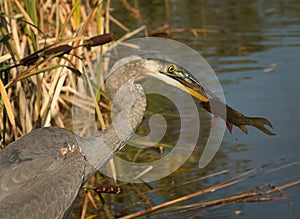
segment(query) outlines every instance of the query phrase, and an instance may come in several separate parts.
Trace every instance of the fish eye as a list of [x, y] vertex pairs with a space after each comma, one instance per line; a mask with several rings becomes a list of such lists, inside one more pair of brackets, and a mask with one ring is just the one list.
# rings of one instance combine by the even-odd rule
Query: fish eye
[[175, 69], [176, 68], [172, 65], [170, 66], [169, 66], [167, 70], [169, 74], [170, 73], [173, 73]]

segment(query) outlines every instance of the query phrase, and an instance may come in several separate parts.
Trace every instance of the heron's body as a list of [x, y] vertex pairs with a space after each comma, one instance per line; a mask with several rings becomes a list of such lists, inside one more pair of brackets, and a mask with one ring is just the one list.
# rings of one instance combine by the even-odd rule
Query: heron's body
[[[67, 215], [66, 209], [71, 209], [72, 204], [78, 194], [78, 190], [84, 182], [88, 173], [92, 170], [91, 166], [80, 151], [75, 135], [71, 132], [57, 127], [49, 127], [35, 130], [24, 136], [17, 141], [8, 146], [0, 155], [0, 206], [0, 218], [55, 218], [62, 218]], [[63, 151], [71, 146], [73, 147], [73, 151], [67, 151], [64, 155]]]
[[139, 59], [127, 60], [113, 68], [112, 73], [107, 77], [106, 83], [109, 93], [113, 99], [118, 112], [111, 127], [97, 135], [90, 138], [82, 138], [69, 131], [56, 127], [41, 128], [33, 131], [7, 146], [4, 151], [0, 153], [0, 218], [64, 218], [68, 216], [81, 187], [95, 172], [109, 161], [114, 153], [118, 151], [126, 142], [141, 122], [146, 106], [146, 101], [140, 85], [135, 84], [134, 81], [145, 75], [153, 76], [194, 96], [204, 102], [208, 102], [205, 90], [200, 86], [199, 82], [190, 75], [178, 69], [177, 65], [167, 61], [140, 57]]

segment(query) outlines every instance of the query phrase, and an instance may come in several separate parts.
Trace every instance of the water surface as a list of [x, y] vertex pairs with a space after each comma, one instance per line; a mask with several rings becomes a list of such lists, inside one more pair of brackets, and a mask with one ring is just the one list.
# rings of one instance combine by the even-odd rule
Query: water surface
[[[299, 161], [300, 147], [299, 135], [300, 131], [300, 104], [299, 100], [300, 90], [299, 82], [300, 56], [300, 5], [298, 1], [265, 1], [261, 0], [223, 1], [187, 1], [173, 0], [168, 2], [170, 7], [170, 19], [166, 15], [163, 1], [155, 1], [150, 5], [144, 1], [140, 1], [139, 5], [149, 29], [154, 31], [157, 27], [167, 24], [172, 28], [200, 28], [208, 30], [200, 33], [198, 37], [193, 36], [191, 32], [175, 33], [171, 35], [173, 39], [186, 44], [196, 50], [205, 57], [217, 74], [223, 88], [227, 103], [246, 115], [267, 117], [272, 123], [277, 136], [269, 136], [251, 127], [247, 136], [235, 127], [232, 135], [226, 132], [221, 147], [213, 161], [203, 169], [197, 168], [201, 149], [196, 149], [188, 162], [169, 177], [154, 182], [149, 185], [153, 190], [143, 187], [138, 195], [133, 191], [117, 198], [121, 202], [115, 206], [122, 215], [142, 210], [146, 207], [142, 204], [136, 204], [130, 209], [126, 208], [126, 203], [135, 202], [142, 196], [148, 198], [152, 205], [157, 205], [213, 185], [252, 169], [257, 168], [251, 178], [225, 189], [194, 198], [186, 202], [179, 204], [179, 206], [225, 197], [240, 193], [261, 184], [271, 183], [277, 186], [300, 179], [300, 171], [299, 164], [291, 165], [285, 168], [280, 168], [284, 165]], [[296, 186], [285, 190], [290, 199], [278, 201], [250, 203], [238, 203], [227, 205], [223, 207], [202, 209], [198, 208], [183, 212], [172, 210], [165, 211], [153, 214], [149, 218], [268, 218], [300, 218], [300, 187]], [[183, 185], [187, 181], [196, 179], [223, 170], [228, 170], [226, 174]], [[126, 17], [125, 19], [119, 12], [123, 9], [114, 6], [119, 19], [130, 20], [131, 27], [136, 27], [142, 23]], [[174, 135], [170, 135], [165, 139], [171, 144], [177, 140], [169, 136], [176, 136], [176, 130], [180, 129], [175, 120], [171, 120], [171, 124]], [[203, 136], [210, 125], [208, 116], [200, 113], [201, 121], [208, 121], [200, 126]], [[200, 148], [204, 140], [200, 138], [198, 142]], [[279, 170], [271, 172], [277, 166]]]

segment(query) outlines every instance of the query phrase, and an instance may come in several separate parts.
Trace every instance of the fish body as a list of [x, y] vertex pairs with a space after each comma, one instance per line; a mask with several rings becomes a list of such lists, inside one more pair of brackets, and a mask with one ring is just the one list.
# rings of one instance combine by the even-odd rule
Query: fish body
[[[233, 125], [238, 127], [241, 131], [247, 134], [248, 133], [247, 126], [252, 126], [258, 129], [268, 135], [276, 135], [265, 127], [266, 126], [273, 128], [273, 127], [270, 121], [265, 118], [257, 117], [250, 117], [246, 116], [239, 112], [235, 110], [231, 107], [216, 97], [211, 97], [209, 101], [210, 102], [205, 102], [201, 101], [200, 104], [205, 110], [213, 114], [214, 116], [222, 118], [226, 123], [228, 129], [231, 134], [233, 126]], [[226, 110], [225, 112], [223, 111]]]

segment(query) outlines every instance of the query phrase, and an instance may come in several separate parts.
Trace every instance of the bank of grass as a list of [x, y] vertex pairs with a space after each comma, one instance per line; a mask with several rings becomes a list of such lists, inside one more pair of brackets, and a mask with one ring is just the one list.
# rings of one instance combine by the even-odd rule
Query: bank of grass
[[[61, 57], [57, 57], [54, 55], [45, 59], [40, 58], [30, 65], [26, 66], [20, 66], [2, 71], [1, 77], [5, 90], [1, 90], [3, 104], [3, 108], [1, 116], [1, 133], [4, 144], [29, 132], [34, 128], [52, 125], [69, 128], [65, 121], [69, 116], [69, 110], [70, 104], [64, 99], [74, 94], [70, 91], [75, 88], [77, 77], [68, 67], [77, 68], [80, 72], [82, 63], [90, 58], [93, 53], [99, 52], [99, 48], [93, 48], [93, 51], [85, 52], [79, 48]], [[58, 44], [62, 41], [67, 40], [74, 46], [79, 44], [84, 37], [102, 33], [106, 31], [103, 12], [105, 12], [107, 6], [99, 1], [95, 7], [89, 9], [85, 6], [81, 5], [79, 0], [72, 5], [57, 1], [48, 1], [42, 5], [37, 1], [28, 1], [4, 1], [2, 5], [1, 29], [2, 41], [1, 45], [2, 53], [2, 57], [1, 68], [4, 69], [8, 66], [16, 65], [25, 57], [39, 50], [44, 53], [43, 49], [50, 45], [54, 45]], [[21, 80], [16, 81], [14, 80], [21, 77]], [[81, 57], [81, 60], [74, 55]], [[63, 99], [61, 94], [65, 94]], [[10, 84], [13, 80], [14, 84]], [[9, 98], [9, 101], [4, 99]]]
[[97, 35], [110, 32], [110, 1], [97, 1], [91, 6], [88, 1], [72, 1], [73, 3], [65, 1], [47, 1], [41, 4], [42, 1], [27, 0], [23, 1], [14, 1], [4, 0], [1, 5], [1, 55], [0, 59], [1, 77], [0, 89], [1, 93], [1, 106], [0, 125], [2, 145], [4, 145], [36, 128], [45, 126], [54, 125], [71, 129], [70, 117], [71, 99], [75, 92], [79, 73], [83, 71], [85, 65], [96, 58], [97, 54], [108, 49], [112, 43], [87, 49], [79, 47], [62, 56], [58, 52], [44, 58], [38, 58], [33, 63], [11, 67], [19, 64], [23, 58], [40, 50], [41, 57], [46, 53], [49, 46], [55, 47], [63, 43], [75, 46], [82, 44], [84, 39]]

